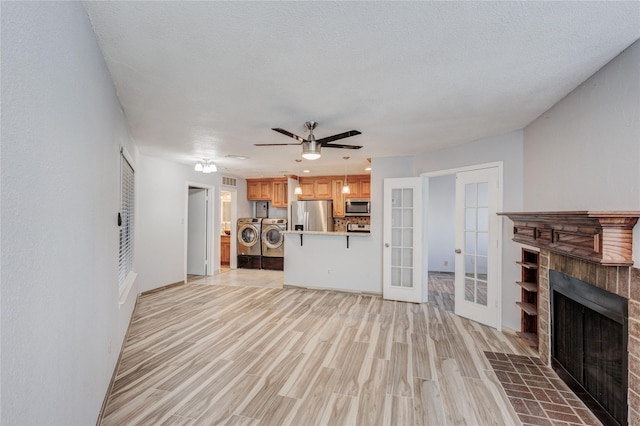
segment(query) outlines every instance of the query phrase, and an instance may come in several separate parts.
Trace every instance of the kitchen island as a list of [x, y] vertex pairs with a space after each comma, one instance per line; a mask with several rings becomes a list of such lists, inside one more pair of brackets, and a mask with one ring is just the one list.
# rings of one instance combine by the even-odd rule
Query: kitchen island
[[372, 273], [377, 268], [381, 268], [381, 259], [374, 259], [373, 240], [370, 233], [348, 232], [286, 231], [284, 235], [285, 239], [284, 285], [298, 287], [378, 294], [382, 294], [382, 283], [375, 281], [373, 277], [381, 275]]

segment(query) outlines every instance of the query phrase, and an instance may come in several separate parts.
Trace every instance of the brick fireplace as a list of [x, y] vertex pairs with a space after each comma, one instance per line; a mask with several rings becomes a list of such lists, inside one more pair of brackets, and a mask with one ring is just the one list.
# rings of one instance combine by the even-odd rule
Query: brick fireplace
[[640, 269], [634, 267], [612, 266], [605, 266], [551, 252], [543, 249], [540, 253], [541, 257], [539, 298], [539, 354], [541, 359], [545, 364], [550, 365], [551, 357], [549, 271], [554, 270], [588, 283], [606, 291], [628, 299], [628, 313], [629, 317], [627, 346], [628, 352], [628, 402], [629, 407], [628, 425], [640, 424], [640, 399]]
[[541, 361], [550, 367], [552, 363], [552, 312], [550, 288], [550, 271], [555, 271], [626, 299], [628, 311], [627, 338], [627, 393], [628, 415], [626, 420], [629, 425], [640, 425], [640, 268], [634, 267], [631, 257], [632, 230], [638, 219], [640, 212], [539, 212], [535, 213], [503, 213], [514, 221], [514, 241], [540, 248], [539, 288], [538, 293], [538, 347]]

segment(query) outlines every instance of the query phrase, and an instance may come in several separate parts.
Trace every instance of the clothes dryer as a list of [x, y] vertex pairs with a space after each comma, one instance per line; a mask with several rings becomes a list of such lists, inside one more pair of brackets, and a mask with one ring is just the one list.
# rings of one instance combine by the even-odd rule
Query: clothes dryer
[[261, 239], [262, 243], [262, 269], [280, 270], [284, 270], [284, 233], [287, 229], [287, 219], [263, 219], [262, 224], [262, 235]]
[[261, 242], [262, 218], [239, 218], [237, 224], [237, 264], [238, 268], [256, 269], [260, 269], [261, 265], [261, 253], [262, 249]]

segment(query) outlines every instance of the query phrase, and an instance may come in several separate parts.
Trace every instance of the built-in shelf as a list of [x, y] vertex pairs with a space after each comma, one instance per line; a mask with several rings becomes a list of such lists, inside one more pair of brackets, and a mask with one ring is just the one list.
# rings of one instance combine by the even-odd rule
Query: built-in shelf
[[515, 283], [520, 286], [527, 291], [533, 293], [537, 293], [538, 291], [538, 284], [535, 282], [527, 282], [520, 281]]
[[531, 303], [520, 302], [516, 302], [516, 306], [517, 305], [526, 313], [531, 316], [537, 316], [537, 306]]
[[535, 263], [520, 261], [515, 262], [525, 268], [530, 269], [537, 269], [539, 264]]
[[516, 333], [528, 346], [537, 348], [538, 344], [538, 337], [536, 333], [522, 332], [516, 332]]
[[585, 211], [567, 211], [565, 212], [521, 212], [497, 213], [509, 217], [514, 223], [514, 241], [569, 256], [608, 266], [632, 266], [632, 231], [640, 216], [640, 211], [611, 211], [607, 212]]
[[521, 255], [521, 260], [515, 262], [521, 266], [521, 280], [515, 283], [521, 287], [521, 299], [515, 303], [521, 310], [521, 331], [517, 333], [527, 345], [533, 348], [538, 348], [538, 286], [539, 276], [538, 272], [539, 262], [539, 252], [526, 248], [522, 248]]

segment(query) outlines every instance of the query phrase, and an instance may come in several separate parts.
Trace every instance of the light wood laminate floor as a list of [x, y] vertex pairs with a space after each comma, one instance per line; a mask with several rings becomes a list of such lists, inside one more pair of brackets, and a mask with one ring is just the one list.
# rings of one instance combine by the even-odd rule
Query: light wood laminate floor
[[[225, 424], [278, 425], [445, 425], [499, 425], [520, 423], [482, 351], [532, 355], [515, 335], [500, 332], [459, 317], [432, 304], [411, 304], [384, 300], [376, 296], [290, 288], [261, 287], [260, 274], [240, 271], [235, 278], [243, 284], [234, 286], [229, 274], [205, 284], [186, 284], [139, 297], [114, 382], [100, 425], [142, 424], [155, 425]], [[268, 282], [273, 271], [265, 271]], [[246, 284], [255, 279], [256, 288]]]

